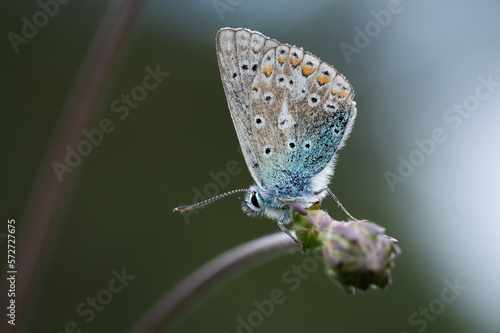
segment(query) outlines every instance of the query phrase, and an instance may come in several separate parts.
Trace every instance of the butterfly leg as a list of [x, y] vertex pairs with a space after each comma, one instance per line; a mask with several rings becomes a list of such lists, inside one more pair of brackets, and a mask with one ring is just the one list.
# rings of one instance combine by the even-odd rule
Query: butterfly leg
[[329, 188], [326, 188], [326, 189], [328, 192], [333, 198], [337, 204], [344, 212], [348, 217], [355, 221], [359, 221], [359, 220], [353, 217], [343, 206], [337, 198]]
[[290, 219], [291, 218], [290, 213], [289, 211], [285, 211], [278, 221], [278, 225], [282, 231], [283, 231], [291, 238], [292, 238], [296, 243], [300, 248], [300, 245], [295, 235], [288, 229], [283, 225], [288, 222]]
[[316, 192], [314, 192], [315, 195], [319, 194], [324, 191], [326, 190], [332, 197], [340, 208], [341, 208], [348, 217], [354, 221], [358, 221], [360, 220], [356, 218], [351, 215], [344, 207], [338, 199], [328, 187], [325, 188], [320, 190]]

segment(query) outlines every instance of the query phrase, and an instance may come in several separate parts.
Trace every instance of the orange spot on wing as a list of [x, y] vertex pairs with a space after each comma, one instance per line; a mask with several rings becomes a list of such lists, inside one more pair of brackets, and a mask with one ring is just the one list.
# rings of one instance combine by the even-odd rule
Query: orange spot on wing
[[319, 76], [317, 79], [318, 83], [321, 85], [323, 85], [331, 81], [331, 78], [327, 76]]
[[292, 65], [294, 68], [301, 63], [301, 60], [297, 59], [295, 59], [292, 57], [290, 57], [290, 61]]
[[333, 95], [337, 95], [338, 94], [338, 90], [337, 89], [333, 89], [335, 90], [332, 90], [331, 94]]
[[271, 75], [272, 71], [272, 65], [267, 65], [263, 67], [263, 72], [268, 78]]
[[283, 64], [285, 62], [286, 58], [287, 57], [278, 57], [278, 60], [280, 64]]
[[258, 83], [257, 82], [252, 86], [252, 90], [254, 91], [257, 91], [258, 89]]
[[314, 70], [314, 68], [304, 65], [302, 65], [302, 70], [303, 74], [307, 76], [311, 74]]
[[349, 94], [347, 90], [344, 90], [338, 93], [339, 97], [344, 98], [348, 96]]

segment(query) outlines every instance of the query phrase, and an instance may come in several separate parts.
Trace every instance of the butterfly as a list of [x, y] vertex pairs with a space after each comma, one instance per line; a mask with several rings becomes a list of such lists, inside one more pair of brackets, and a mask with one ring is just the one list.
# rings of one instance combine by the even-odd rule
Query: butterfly
[[294, 203], [306, 209], [320, 201], [329, 193], [349, 217], [355, 220], [344, 208], [328, 187], [335, 166], [337, 150], [343, 146], [352, 128], [357, 112], [353, 89], [344, 76], [328, 64], [300, 48], [281, 43], [258, 32], [245, 29], [222, 28], [216, 35], [217, 57], [222, 81], [230, 112], [245, 161], [255, 184], [246, 189], [234, 190], [196, 204], [178, 207], [173, 210], [183, 212], [199, 208], [228, 195], [238, 192], [247, 192], [241, 204], [243, 211], [251, 216], [263, 215], [277, 220], [280, 228], [297, 242], [295, 236], [284, 225], [293, 220], [291, 208]]

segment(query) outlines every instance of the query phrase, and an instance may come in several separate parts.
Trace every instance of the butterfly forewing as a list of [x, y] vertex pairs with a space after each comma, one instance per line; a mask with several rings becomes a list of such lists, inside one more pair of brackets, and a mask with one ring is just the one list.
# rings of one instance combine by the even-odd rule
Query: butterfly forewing
[[222, 80], [231, 115], [246, 162], [253, 177], [257, 181], [258, 177], [250, 166], [249, 161], [254, 159], [250, 144], [251, 130], [251, 124], [249, 118], [249, 96], [250, 86], [256, 73], [259, 62], [265, 52], [278, 44], [277, 42], [262, 35], [262, 34], [245, 29], [238, 29], [224, 28], [219, 31], [216, 38], [216, 45], [218, 62]]

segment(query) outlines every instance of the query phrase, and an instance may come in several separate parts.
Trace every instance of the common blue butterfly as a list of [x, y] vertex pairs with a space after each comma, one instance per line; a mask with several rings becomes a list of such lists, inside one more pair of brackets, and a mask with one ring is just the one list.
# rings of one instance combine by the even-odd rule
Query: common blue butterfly
[[217, 56], [222, 80], [231, 115], [247, 166], [255, 182], [249, 189], [235, 190], [192, 205], [178, 207], [173, 210], [183, 212], [204, 206], [227, 195], [237, 192], [247, 192], [241, 206], [249, 216], [263, 215], [278, 220], [279, 227], [295, 240], [294, 236], [284, 225], [292, 220], [291, 205], [296, 204], [307, 208], [320, 201], [329, 193], [348, 216], [354, 219], [343, 207], [327, 186], [334, 169], [337, 150], [343, 146], [352, 128], [357, 113], [353, 89], [346, 79], [331, 66], [300, 48], [281, 43], [257, 32], [246, 29], [223, 28], [216, 35]]

